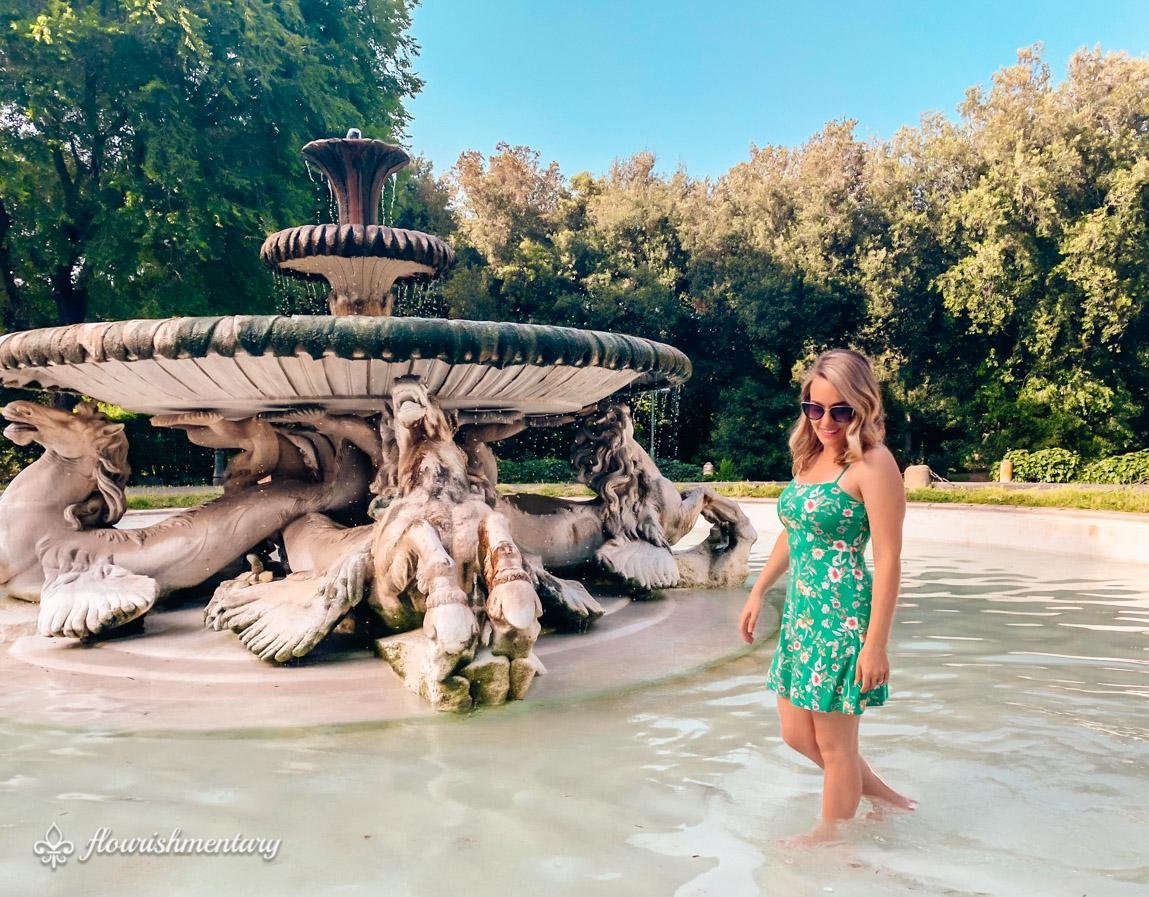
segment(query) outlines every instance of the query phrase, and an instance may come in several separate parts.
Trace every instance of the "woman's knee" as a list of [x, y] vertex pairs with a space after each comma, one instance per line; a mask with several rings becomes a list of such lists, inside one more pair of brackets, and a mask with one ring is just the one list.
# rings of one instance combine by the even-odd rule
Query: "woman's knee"
[[818, 751], [826, 763], [858, 763], [858, 753], [857, 719], [852, 719], [840, 713], [824, 713], [813, 720], [813, 735], [818, 746]]
[[818, 749], [812, 725], [802, 725], [800, 721], [788, 722], [784, 721], [781, 727], [782, 738], [785, 744], [792, 749], [808, 757], [817, 756]]

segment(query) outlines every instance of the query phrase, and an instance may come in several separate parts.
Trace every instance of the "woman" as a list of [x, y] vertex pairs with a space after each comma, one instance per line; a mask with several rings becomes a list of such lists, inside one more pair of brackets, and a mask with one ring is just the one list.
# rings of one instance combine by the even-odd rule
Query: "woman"
[[[854, 817], [862, 795], [910, 810], [916, 804], [881, 781], [858, 751], [858, 729], [862, 710], [885, 703], [889, 673], [887, 647], [900, 581], [900, 557], [905, 503], [903, 483], [896, 462], [884, 443], [884, 418], [879, 389], [868, 359], [853, 350], [832, 350], [818, 357], [801, 385], [801, 415], [790, 436], [794, 478], [778, 498], [778, 511], [784, 527], [740, 614], [742, 639], [750, 643], [766, 591], [792, 565], [779, 641], [765, 684], [776, 693], [783, 741], [824, 769], [821, 821], [800, 843], [814, 843], [835, 838], [839, 821]], [[872, 534], [875, 569], [872, 578], [862, 555]]]

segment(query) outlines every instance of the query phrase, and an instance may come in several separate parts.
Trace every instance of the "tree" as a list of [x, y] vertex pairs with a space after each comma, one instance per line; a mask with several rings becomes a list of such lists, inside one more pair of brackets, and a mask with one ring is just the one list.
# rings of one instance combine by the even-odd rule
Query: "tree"
[[395, 137], [407, 121], [402, 101], [421, 86], [412, 72], [407, 0], [292, 0], [233, 3], [228, 0], [11, 0], [0, 15], [0, 284], [4, 289], [3, 322], [7, 329], [40, 322], [72, 323], [86, 319], [272, 310], [272, 282], [258, 262], [258, 246], [268, 231], [309, 220], [314, 203], [297, 151], [305, 141], [359, 126], [368, 136]]

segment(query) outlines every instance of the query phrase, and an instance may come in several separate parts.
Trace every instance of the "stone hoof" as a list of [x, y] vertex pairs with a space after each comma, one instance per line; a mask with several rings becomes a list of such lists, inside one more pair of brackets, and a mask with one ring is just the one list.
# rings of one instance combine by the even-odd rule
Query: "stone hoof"
[[452, 675], [441, 677], [436, 674], [436, 646], [420, 632], [408, 632], [379, 639], [375, 643], [377, 654], [388, 662], [407, 688], [418, 694], [438, 710], [445, 711], [466, 711], [472, 708], [471, 683], [464, 675]]
[[518, 700], [523, 698], [530, 687], [536, 675], [541, 675], [546, 673], [545, 667], [536, 655], [532, 653], [525, 657], [513, 659], [510, 663], [510, 682], [507, 699]]
[[679, 570], [677, 562], [669, 549], [641, 541], [622, 540], [615, 538], [604, 544], [596, 553], [596, 560], [608, 571], [620, 577], [633, 587], [645, 590], [674, 587], [679, 581]]
[[289, 578], [249, 585], [237, 580], [226, 581], [217, 588], [205, 611], [205, 624], [216, 630], [230, 629], [237, 633], [242, 643], [261, 659], [281, 663], [306, 655], [324, 638], [353, 605], [349, 602], [329, 600], [325, 583], [317, 577], [293, 576]]
[[495, 585], [487, 598], [486, 611], [492, 627], [493, 635], [491, 648], [494, 654], [513, 658], [524, 657], [530, 653], [541, 629], [538, 619], [542, 612], [542, 607], [534, 587], [524, 578], [516, 578]]
[[106, 558], [94, 560], [83, 550], [66, 548], [40, 558], [45, 571], [45, 583], [42, 589], [36, 630], [43, 636], [88, 638], [121, 626], [142, 616], [154, 605], [159, 593], [159, 585], [153, 578], [133, 573]]
[[432, 677], [438, 680], [443, 680], [453, 673], [463, 664], [474, 658], [480, 628], [473, 612], [466, 603], [437, 604], [426, 611], [423, 621], [422, 632], [432, 646], [432, 652], [428, 660]]
[[511, 686], [511, 662], [506, 656], [496, 656], [489, 650], [483, 650], [478, 653], [473, 661], [462, 668], [459, 673], [469, 681], [472, 700], [475, 705], [498, 705], [506, 702]]
[[558, 578], [540, 568], [536, 568], [537, 591], [543, 607], [543, 621], [558, 628], [580, 632], [585, 631], [593, 621], [601, 617], [605, 612], [602, 606], [580, 582]]

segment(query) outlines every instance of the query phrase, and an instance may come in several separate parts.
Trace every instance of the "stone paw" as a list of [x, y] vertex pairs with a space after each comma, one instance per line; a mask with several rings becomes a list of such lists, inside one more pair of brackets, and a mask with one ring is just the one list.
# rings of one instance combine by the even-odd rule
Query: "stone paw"
[[220, 585], [205, 610], [205, 622], [208, 627], [217, 630], [229, 629], [236, 633], [244, 645], [261, 659], [281, 663], [306, 655], [328, 634], [351, 607], [351, 603], [331, 599], [327, 584], [319, 577], [294, 575], [288, 578], [250, 585], [235, 579]]
[[629, 585], [645, 590], [674, 587], [679, 581], [679, 570], [677, 562], [669, 549], [653, 545], [647, 542], [616, 539], [606, 542], [596, 553], [596, 560], [607, 570], [625, 580]]
[[586, 630], [591, 623], [601, 617], [605, 612], [602, 606], [581, 583], [573, 580], [562, 579], [537, 566], [534, 569], [538, 594], [543, 606], [543, 622], [561, 629], [581, 632]]
[[38, 614], [37, 631], [44, 636], [87, 638], [121, 626], [142, 616], [154, 605], [159, 593], [159, 585], [154, 579], [134, 573], [116, 564], [109, 558], [93, 558], [81, 549], [64, 547], [52, 550], [41, 556], [45, 577]]

